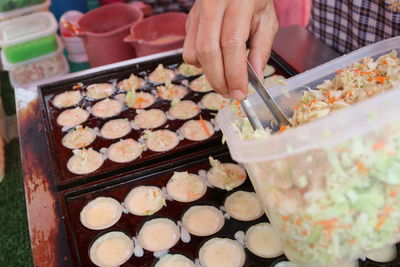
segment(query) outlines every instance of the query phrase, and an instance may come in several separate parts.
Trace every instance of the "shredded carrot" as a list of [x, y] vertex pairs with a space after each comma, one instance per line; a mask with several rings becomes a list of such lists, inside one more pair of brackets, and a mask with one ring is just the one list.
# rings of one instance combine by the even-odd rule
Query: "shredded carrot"
[[345, 70], [341, 70], [337, 71], [338, 74], [341, 75], [344, 71]]
[[286, 222], [287, 221], [289, 221], [290, 217], [288, 216], [282, 216], [282, 220]]
[[350, 243], [348, 244], [354, 245], [356, 243], [357, 239], [353, 238], [348, 241]]
[[394, 208], [390, 206], [386, 206], [384, 209], [385, 214], [386, 213], [389, 213], [395, 210], [394, 209]]
[[373, 79], [374, 78], [370, 77], [368, 79], [369, 82], [373, 81]]
[[155, 191], [153, 191], [153, 197], [156, 198], [157, 198], [158, 193]]
[[313, 224], [316, 225], [320, 225], [324, 227], [327, 234], [329, 238], [331, 238], [334, 230], [336, 228], [338, 228], [338, 226], [336, 225], [339, 220], [336, 218], [332, 218], [334, 219], [323, 220], [319, 221]]
[[76, 90], [82, 88], [83, 84], [82, 83], [78, 83], [71, 88], [74, 90]]
[[308, 234], [308, 231], [304, 229], [304, 231], [303, 229], [301, 233], [304, 237], [305, 236]]
[[385, 147], [386, 143], [382, 141], [378, 141], [380, 142], [375, 142], [377, 143], [373, 144], [372, 149], [376, 151], [381, 149]]
[[397, 197], [398, 193], [396, 189], [392, 189], [392, 191], [390, 193], [390, 197], [394, 198]]
[[362, 174], [366, 174], [368, 171], [368, 170], [361, 161], [358, 161], [357, 164], [358, 171]]
[[381, 84], [384, 83], [384, 82], [386, 78], [387, 77], [381, 76], [376, 76], [376, 79], [377, 83]]
[[211, 134], [211, 133], [202, 117], [201, 115], [200, 117], [200, 123], [203, 129], [210, 138]]
[[390, 206], [386, 206], [384, 209], [384, 213], [379, 217], [377, 223], [375, 227], [375, 230], [378, 230], [383, 226], [390, 214], [394, 209], [394, 208]]
[[299, 106], [297, 105], [295, 105], [294, 108], [294, 110], [298, 110]]
[[301, 223], [301, 218], [299, 217], [297, 217], [295, 221], [295, 223], [298, 227]]
[[389, 215], [388, 214], [385, 214], [381, 215], [378, 219], [378, 221], [375, 227], [375, 230], [379, 230], [384, 224]]
[[334, 226], [339, 220], [336, 218], [332, 218], [334, 219], [330, 219], [318, 221], [315, 223], [313, 224], [316, 225], [320, 225], [325, 227]]
[[286, 129], [287, 131], [287, 127], [285, 125], [281, 125], [279, 131], [279, 133], [281, 133], [285, 131]]

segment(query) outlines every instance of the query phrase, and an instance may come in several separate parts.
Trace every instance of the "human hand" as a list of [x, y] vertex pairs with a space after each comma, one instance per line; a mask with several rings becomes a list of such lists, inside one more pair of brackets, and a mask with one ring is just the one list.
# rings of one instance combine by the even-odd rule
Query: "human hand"
[[197, 0], [190, 13], [186, 25], [186, 36], [183, 53], [183, 58], [186, 63], [202, 67], [207, 78], [213, 88], [225, 97], [232, 97], [240, 101], [246, 99], [248, 84], [246, 58], [246, 41], [250, 38], [250, 45], [249, 60], [257, 73], [261, 77], [269, 57], [273, 39], [278, 28], [278, 22], [275, 12], [273, 0]]

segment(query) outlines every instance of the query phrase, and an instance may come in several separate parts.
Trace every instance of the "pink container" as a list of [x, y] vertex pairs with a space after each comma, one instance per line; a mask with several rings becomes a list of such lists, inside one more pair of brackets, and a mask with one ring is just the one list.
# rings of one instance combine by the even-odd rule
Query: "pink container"
[[123, 0], [99, 0], [100, 4], [103, 5], [117, 3], [122, 3], [125, 1]]
[[131, 30], [131, 34], [124, 39], [125, 42], [131, 44], [135, 49], [138, 57], [180, 48], [183, 47], [183, 43], [186, 35], [185, 26], [188, 14], [179, 12], [171, 12], [149, 17], [132, 25]]
[[143, 19], [143, 11], [136, 5], [120, 3], [116, 3], [100, 7], [87, 13], [79, 20], [78, 25], [85, 32], [79, 35], [84, 41], [89, 61], [92, 67], [99, 66], [133, 58], [136, 56], [134, 49], [123, 41], [124, 37], [129, 34], [129, 29], [134, 23]]

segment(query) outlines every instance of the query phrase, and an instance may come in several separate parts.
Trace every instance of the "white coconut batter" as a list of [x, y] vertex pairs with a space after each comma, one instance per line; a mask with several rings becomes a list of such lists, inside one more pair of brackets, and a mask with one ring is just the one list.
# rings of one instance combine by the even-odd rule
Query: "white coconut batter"
[[88, 97], [96, 100], [105, 98], [110, 96], [114, 93], [116, 89], [115, 88], [112, 84], [106, 83], [97, 83], [99, 84], [94, 84], [90, 85], [85, 89], [87, 90], [86, 94]]
[[183, 63], [178, 67], [178, 73], [179, 73], [184, 76], [193, 76], [200, 75], [202, 73], [202, 69], [189, 64]]
[[378, 262], [389, 262], [393, 260], [397, 257], [397, 250], [396, 245], [389, 245], [369, 253], [368, 252], [365, 256], [369, 259]]
[[209, 83], [205, 75], [203, 75], [198, 78], [192, 81], [189, 86], [190, 88], [191, 89], [196, 92], [200, 92], [202, 93], [209, 92], [214, 90]]
[[192, 101], [188, 100], [184, 100], [180, 101], [176, 104], [172, 104], [171, 108], [169, 110], [169, 114], [173, 117], [180, 120], [185, 120], [190, 119], [196, 116], [200, 113], [201, 109], [200, 108], [197, 104]]
[[156, 263], [154, 267], [195, 267], [195, 265], [193, 261], [186, 257], [180, 254], [167, 254], [163, 256], [162, 256], [158, 262]]
[[96, 134], [94, 130], [92, 128], [88, 127], [83, 127], [80, 125], [76, 127], [76, 129], [69, 132], [62, 138], [62, 143], [64, 147], [71, 149], [76, 149], [85, 147], [90, 145], [96, 138]]
[[252, 192], [241, 191], [237, 191], [226, 198], [224, 205], [225, 209], [232, 218], [242, 221], [252, 221], [257, 219], [261, 217], [264, 213], [261, 204], [256, 195], [256, 193]]
[[209, 183], [215, 187], [225, 190], [231, 190], [243, 184], [247, 176], [245, 170], [240, 166], [236, 164], [230, 163], [220, 163], [218, 160], [210, 159], [211, 164], [212, 168], [208, 171], [207, 176]]
[[277, 85], [281, 84], [285, 84], [286, 78], [280, 75], [275, 75], [268, 77], [264, 79], [264, 83], [265, 87], [269, 88], [274, 86]]
[[282, 244], [278, 236], [272, 227], [269, 223], [258, 223], [260, 224], [254, 225], [247, 230], [245, 239], [246, 247], [254, 254], [260, 257], [265, 258], [274, 258], [279, 256], [283, 254], [283, 249]]
[[244, 250], [237, 241], [227, 238], [213, 238], [204, 243], [199, 252], [199, 259], [202, 267], [242, 267], [245, 262], [245, 254]]
[[166, 81], [170, 81], [175, 77], [175, 73], [174, 71], [170, 69], [164, 68], [163, 64], [159, 64], [155, 70], [149, 75], [149, 80], [154, 83], [165, 83]]
[[171, 101], [175, 98], [180, 99], [184, 98], [187, 95], [188, 91], [185, 87], [178, 85], [170, 83], [172, 82], [167, 81], [164, 85], [157, 86], [157, 95], [163, 99]]
[[154, 104], [155, 100], [155, 98], [152, 94], [144, 92], [139, 92], [129, 91], [126, 96], [125, 98], [125, 102], [128, 107], [136, 109], [142, 109], [147, 108]]
[[113, 144], [108, 148], [107, 153], [108, 159], [109, 159], [114, 162], [120, 163], [124, 163], [132, 161], [138, 158], [142, 153], [142, 145], [136, 141], [132, 139], [125, 139]]
[[209, 236], [214, 234], [218, 232], [223, 226], [225, 222], [224, 217], [221, 211], [213, 206], [207, 206], [194, 206], [188, 209], [184, 214], [182, 218], [182, 223], [186, 230], [190, 233], [197, 236]]
[[87, 174], [95, 171], [99, 168], [100, 168], [104, 161], [104, 158], [102, 154], [96, 151], [91, 148], [87, 149], [77, 149], [73, 150], [73, 156], [68, 160], [67, 167], [70, 172], [81, 175], [82, 174]]
[[155, 213], [161, 209], [165, 205], [165, 198], [163, 197], [161, 189], [157, 187], [153, 186], [139, 186], [132, 189], [126, 197], [124, 201], [125, 206], [131, 214], [141, 216], [146, 216], [151, 215]]
[[271, 65], [267, 64], [264, 69], [263, 73], [264, 77], [270, 76], [274, 74], [275, 72], [275, 68]]
[[123, 106], [120, 101], [113, 99], [107, 98], [105, 99], [100, 101], [93, 105], [92, 109], [91, 110], [92, 115], [101, 118], [107, 118], [115, 116], [119, 114], [122, 110]]
[[217, 110], [222, 109], [222, 108], [230, 103], [230, 100], [227, 98], [225, 98], [219, 94], [214, 92], [212, 92], [207, 94], [201, 99], [201, 103], [206, 109], [213, 110]]
[[108, 139], [113, 139], [120, 138], [126, 135], [130, 132], [132, 128], [130, 122], [126, 119], [116, 119], [108, 121], [104, 124], [100, 131], [101, 136]]
[[195, 201], [202, 197], [206, 193], [207, 187], [203, 180], [197, 175], [186, 172], [174, 172], [173, 176], [169, 180], [166, 187], [168, 193], [172, 199], [181, 202], [190, 202]]
[[77, 107], [72, 109], [68, 109], [60, 113], [60, 114], [57, 118], [57, 122], [60, 126], [67, 127], [74, 127], [84, 122], [88, 119], [90, 114], [85, 110], [79, 107]]
[[146, 250], [154, 252], [167, 250], [171, 248], [179, 241], [180, 237], [180, 232], [178, 227], [175, 222], [169, 219], [165, 218], [157, 218], [148, 221], [142, 226], [137, 236], [140, 246]]
[[83, 97], [80, 91], [78, 90], [74, 90], [76, 91], [69, 91], [59, 94], [55, 96], [52, 102], [55, 107], [60, 108], [65, 108], [73, 106], [79, 103]]
[[134, 246], [132, 239], [123, 232], [113, 231], [105, 234], [96, 239], [90, 248], [89, 255], [91, 260], [95, 265], [103, 267], [112, 267], [119, 266], [125, 263], [133, 254]]
[[145, 129], [150, 129], [157, 128], [166, 123], [167, 119], [166, 115], [165, 114], [162, 110], [156, 109], [151, 109], [149, 110], [137, 110], [137, 114], [134, 120], [134, 121], [140, 128]]
[[176, 133], [169, 130], [159, 130], [152, 132], [147, 133], [146, 140], [147, 138], [146, 144], [149, 149], [156, 152], [164, 152], [172, 149], [178, 145], [179, 143], [179, 139]]
[[143, 79], [140, 78], [133, 74], [131, 74], [128, 79], [125, 79], [119, 82], [117, 86], [118, 88], [118, 89], [126, 91], [135, 90], [142, 88], [144, 86], [144, 82]]
[[213, 126], [211, 122], [205, 120], [199, 119], [201, 120], [191, 120], [185, 123], [181, 128], [181, 132], [184, 137], [185, 138], [189, 140], [196, 141], [200, 141], [205, 140], [213, 136], [215, 131]]
[[101, 230], [110, 227], [116, 223], [120, 218], [122, 214], [122, 210], [121, 206], [119, 202], [113, 198], [107, 197], [97, 197], [97, 198], [89, 202], [82, 210], [80, 214], [80, 220], [83, 225], [87, 228], [94, 230]]

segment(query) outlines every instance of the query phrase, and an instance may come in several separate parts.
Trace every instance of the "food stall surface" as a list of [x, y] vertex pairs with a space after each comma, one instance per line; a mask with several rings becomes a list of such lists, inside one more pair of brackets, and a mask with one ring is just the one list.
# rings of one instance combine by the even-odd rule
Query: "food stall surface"
[[[40, 102], [35, 91], [16, 88], [16, 97], [22, 160], [29, 225], [34, 262], [36, 266], [69, 266], [82, 265], [77, 257], [76, 252], [71, 244], [71, 225], [77, 226], [76, 222], [71, 224], [68, 211], [65, 207], [69, 204], [59, 204], [65, 201], [77, 201], [81, 204], [75, 204], [74, 216], [78, 216], [79, 210], [78, 206], [83, 204], [77, 200], [86, 193], [85, 188], [91, 192], [100, 191], [105, 188], [116, 186], [120, 183], [106, 178], [100, 182], [95, 180], [90, 180], [86, 183], [58, 188], [56, 181], [53, 177], [53, 171], [50, 165], [50, 157], [45, 132], [46, 127], [43, 123]], [[80, 76], [90, 76], [97, 73], [112, 72], [128, 65], [133, 65], [145, 60], [153, 60], [161, 55], [156, 55], [145, 58], [119, 63], [70, 75], [65, 78], [73, 78]], [[165, 162], [169, 169], [179, 167], [172, 159]], [[383, 266], [370, 261], [364, 261], [361, 266]], [[247, 266], [265, 266], [265, 261], [260, 261]], [[274, 259], [273, 264], [286, 258], [282, 256]], [[191, 162], [190, 158], [183, 158], [181, 163]], [[120, 177], [122, 182], [126, 182], [129, 178]], [[222, 146], [222, 151], [218, 150], [216, 154], [227, 151]], [[384, 266], [398, 266], [396, 262]], [[131, 260], [127, 266], [135, 266]], [[152, 174], [151, 170], [147, 170], [147, 174]], [[90, 238], [83, 241], [88, 243]], [[87, 254], [83, 259], [88, 260]], [[204, 156], [200, 152], [198, 157]], [[234, 238], [232, 232], [229, 237]], [[93, 237], [93, 233], [88, 234]], [[77, 242], [73, 239], [72, 243]], [[169, 52], [163, 55], [169, 55]]]

